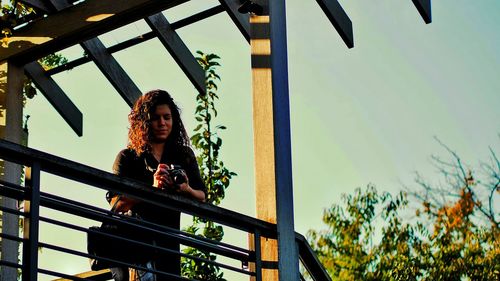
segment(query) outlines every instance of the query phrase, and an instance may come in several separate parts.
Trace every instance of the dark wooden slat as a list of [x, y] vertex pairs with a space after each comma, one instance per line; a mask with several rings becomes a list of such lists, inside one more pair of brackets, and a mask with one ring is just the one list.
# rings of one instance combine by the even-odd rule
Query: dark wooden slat
[[60, 11], [71, 6], [73, 5], [67, 2], [69, 1], [65, 0], [48, 0], [54, 8], [58, 11]]
[[[219, 13], [225, 11], [223, 7], [220, 5], [209, 9], [185, 18], [175, 22], [170, 25], [175, 30], [197, 22]], [[151, 31], [138, 36], [116, 44], [107, 48], [110, 53], [118, 52], [128, 48], [155, 38], [156, 36], [154, 32]], [[91, 61], [91, 59], [85, 56], [69, 62], [68, 63], [51, 69], [46, 72], [50, 75], [53, 75], [63, 71], [72, 69], [76, 67]]]
[[418, 11], [426, 24], [428, 24], [432, 22], [431, 5], [431, 0], [412, 0]]
[[42, 11], [46, 13], [51, 13], [57, 11], [51, 6], [44, 2], [46, 1], [38, 0], [21, 0], [18, 2], [20, 2], [36, 9]]
[[349, 49], [354, 47], [353, 29], [351, 21], [346, 13], [338, 2], [337, 0], [316, 0], [319, 5], [327, 16], [330, 21], [341, 37]]
[[222, 5], [218, 5], [208, 9], [192, 15], [188, 17], [184, 18], [173, 23], [171, 23], [171, 28], [175, 30], [176, 29], [186, 26], [199, 21], [210, 17], [223, 12], [225, 11], [224, 7]]
[[141, 96], [141, 92], [139, 89], [125, 71], [118, 63], [98, 38], [93, 38], [93, 39], [82, 42], [81, 45], [104, 75], [127, 103], [128, 105], [132, 107], [135, 101]]
[[206, 93], [205, 80], [205, 74], [203, 70], [196, 60], [193, 55], [169, 23], [162, 13], [160, 13], [147, 17], [146, 21], [150, 27], [186, 75], [200, 93]]
[[0, 61], [11, 59], [16, 61], [21, 64], [25, 64], [83, 41], [115, 29], [143, 18], [148, 15], [156, 13], [188, 1], [189, 0], [133, 0], [121, 1], [118, 5], [116, 0], [87, 0], [62, 11], [36, 21], [16, 31], [14, 35], [9, 40], [9, 47], [0, 53]]
[[31, 78], [37, 87], [61, 116], [75, 132], [78, 136], [82, 136], [83, 132], [83, 119], [82, 114], [79, 110], [65, 94], [63, 91], [52, 78], [45, 73], [41, 65], [37, 62], [33, 62], [24, 66], [24, 69], [26, 74]]
[[219, 0], [219, 1], [235, 24], [242, 34], [247, 41], [250, 42], [250, 30], [249, 15], [247, 14], [242, 14], [237, 11], [238, 8], [240, 4], [240, 0]]

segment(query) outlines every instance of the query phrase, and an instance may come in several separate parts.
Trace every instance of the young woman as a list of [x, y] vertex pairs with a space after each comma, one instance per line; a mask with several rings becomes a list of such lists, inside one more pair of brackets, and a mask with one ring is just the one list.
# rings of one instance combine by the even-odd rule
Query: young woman
[[[114, 174], [138, 180], [150, 185], [154, 188], [174, 192], [199, 201], [205, 201], [206, 188], [203, 183], [195, 156], [190, 146], [189, 139], [181, 119], [179, 110], [172, 98], [165, 90], [154, 90], [146, 93], [138, 99], [128, 117], [130, 125], [128, 136], [128, 147], [120, 152], [116, 158], [113, 168]], [[180, 212], [160, 207], [135, 199], [108, 193], [106, 198], [110, 204], [115, 206], [115, 212], [126, 212], [130, 210], [146, 221], [176, 229], [180, 229]], [[148, 265], [159, 271], [180, 275], [180, 255], [164, 253], [154, 257]], [[115, 281], [129, 281], [129, 269], [121, 267], [111, 268]], [[179, 244], [167, 239], [160, 239], [156, 245], [179, 252]], [[171, 166], [176, 165], [182, 169], [179, 175], [172, 175]], [[167, 277], [157, 274], [155, 281], [172, 280]]]

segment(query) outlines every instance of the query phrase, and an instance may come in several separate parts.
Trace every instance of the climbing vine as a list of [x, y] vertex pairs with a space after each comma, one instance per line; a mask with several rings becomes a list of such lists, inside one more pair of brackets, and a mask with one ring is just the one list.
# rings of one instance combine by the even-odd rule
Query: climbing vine
[[[225, 196], [225, 190], [230, 186], [230, 181], [236, 174], [228, 169], [218, 155], [222, 145], [222, 140], [218, 133], [227, 128], [222, 125], [213, 126], [213, 122], [217, 115], [216, 102], [219, 98], [217, 94], [218, 87], [216, 83], [221, 80], [219, 75], [216, 72], [216, 68], [220, 66], [218, 61], [220, 57], [214, 54], [206, 54], [200, 51], [196, 51], [199, 56], [195, 57], [205, 72], [206, 82], [206, 93], [199, 93], [196, 97], [197, 106], [195, 112], [195, 117], [197, 125], [191, 138], [192, 145], [198, 152], [197, 159], [202, 177], [207, 189], [207, 196], [206, 201], [211, 204], [219, 205], [222, 200]], [[219, 267], [208, 263], [186, 258], [182, 258], [181, 268], [183, 276], [200, 280], [225, 280]], [[187, 232], [217, 241], [221, 241], [224, 235], [223, 227], [212, 222], [194, 216], [192, 225], [183, 230]], [[216, 261], [216, 256], [209, 252], [191, 248], [185, 248], [184, 253], [197, 257], [213, 261]]]

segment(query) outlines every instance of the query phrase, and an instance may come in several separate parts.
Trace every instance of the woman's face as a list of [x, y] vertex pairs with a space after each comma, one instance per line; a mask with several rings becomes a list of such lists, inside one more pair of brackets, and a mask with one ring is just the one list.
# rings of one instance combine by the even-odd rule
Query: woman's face
[[166, 141], [171, 132], [173, 123], [171, 111], [169, 106], [165, 104], [161, 104], [156, 106], [155, 110], [150, 118], [153, 139], [152, 141], [157, 143], [161, 143]]

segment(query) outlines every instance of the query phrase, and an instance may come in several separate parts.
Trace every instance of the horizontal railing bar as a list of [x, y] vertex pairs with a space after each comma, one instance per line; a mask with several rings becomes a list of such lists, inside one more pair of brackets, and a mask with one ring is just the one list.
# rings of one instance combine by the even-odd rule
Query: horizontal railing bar
[[18, 188], [4, 185], [0, 185], [0, 195], [6, 197], [18, 200], [24, 200], [25, 198], [25, 191]]
[[[193, 259], [205, 262], [216, 265], [220, 267], [235, 271], [236, 272], [253, 276], [255, 273], [247, 271], [234, 267], [205, 259], [188, 255], [183, 253], [180, 253], [176, 251], [170, 250], [170, 252], [178, 254], [187, 258]], [[86, 207], [89, 207], [97, 211], [103, 211], [107, 213], [103, 216], [117, 215], [106, 210], [95, 207], [89, 205], [85, 206], [85, 204], [75, 201], [53, 195], [47, 193], [43, 193], [43, 197], [54, 197], [50, 199], [65, 201], [70, 201], [69, 204], [77, 203], [78, 205], [82, 205]], [[88, 229], [71, 224], [43, 217], [39, 220], [78, 230], [85, 232], [88, 232]], [[246, 252], [249, 256], [239, 256], [237, 257], [225, 255], [224, 253], [217, 253], [219, 254], [228, 257], [237, 259], [241, 261], [251, 261], [249, 258], [250, 251], [234, 246], [228, 244], [224, 244], [230, 246], [230, 248], [235, 248], [239, 251]], [[143, 244], [143, 246], [147, 246], [168, 251], [169, 249], [158, 247], [153, 246], [146, 243], [139, 243], [138, 241], [132, 240], [117, 236], [113, 237], [120, 239], [122, 239], [129, 242]], [[0, 206], [0, 210], [5, 209], [9, 211], [14, 212], [20, 215], [24, 215], [28, 213], [7, 208], [1, 207]], [[21, 238], [12, 236], [11, 238], [20, 242], [24, 242]], [[193, 235], [188, 235], [195, 239], [201, 238]], [[219, 242], [210, 240], [206, 239], [211, 243], [221, 243]], [[179, 231], [177, 233], [184, 235], [188, 234], [183, 232]], [[88, 258], [89, 257], [96, 258], [85, 254], [83, 256]], [[199, 244], [194, 239], [193, 244]], [[104, 233], [104, 235], [113, 236], [113, 235]], [[163, 227], [165, 226], [155, 225], [159, 227]], [[214, 252], [221, 252], [219, 251], [211, 251]], [[43, 198], [42, 201], [46, 201]], [[196, 245], [190, 245], [193, 246], [198, 246]], [[171, 228], [170, 230], [175, 230]]]
[[[218, 5], [213, 7], [206, 10], [185, 18], [177, 21], [171, 24], [171, 28], [174, 30], [184, 27], [188, 25], [207, 18], [225, 11], [224, 7], [222, 5]], [[147, 41], [157, 37], [153, 31], [151, 31], [111, 46], [107, 49], [111, 54], [120, 51]], [[49, 75], [54, 75], [63, 71], [70, 70], [76, 67], [84, 64], [88, 62], [93, 61], [88, 57], [81, 57], [62, 65], [51, 69], [45, 72]]]
[[[88, 218], [92, 218], [99, 217], [107, 221], [112, 221], [122, 225], [126, 225], [138, 228], [139, 227], [149, 233], [153, 233], [163, 235], [164, 237], [171, 238], [187, 246], [193, 246], [196, 248], [200, 248], [235, 259], [242, 261], [246, 261], [249, 260], [249, 255], [241, 252], [225, 248], [217, 247], [213, 242], [199, 241], [195, 238], [184, 236], [183, 233], [176, 234], [170, 233], [169, 228], [148, 222], [152, 227], [145, 225], [145, 221], [140, 220], [133, 218], [111, 213], [113, 216], [106, 214], [96, 214], [84, 209], [79, 210], [77, 206], [73, 206], [70, 204], [62, 202], [57, 202], [60, 204], [65, 204], [65, 208], [75, 211], [71, 214], [79, 215]], [[42, 196], [41, 201], [42, 206], [47, 206], [57, 210], [60, 210], [57, 203], [52, 205], [50, 204], [50, 200]], [[161, 229], [167, 230], [163, 232]]]
[[331, 281], [330, 277], [319, 260], [307, 241], [304, 236], [298, 233], [295, 233], [295, 239], [298, 246], [299, 253], [299, 257], [302, 263], [311, 276], [315, 281]]
[[[115, 238], [122, 241], [136, 244], [150, 248], [160, 250], [171, 253], [179, 255], [183, 257], [196, 260], [205, 262], [236, 271], [242, 273], [252, 275], [251, 272], [242, 270], [238, 268], [216, 262], [206, 259], [193, 256], [180, 252], [166, 248], [158, 246], [150, 245], [150, 244], [135, 240], [131, 240], [127, 238], [107, 233], [103, 233], [95, 231], [82, 227], [59, 221], [44, 217], [40, 217], [40, 220], [43, 221], [65, 227], [73, 228], [72, 229], [88, 233], [99, 233], [104, 235], [108, 237]], [[71, 253], [82, 256], [87, 257], [95, 258], [96, 257], [91, 255], [87, 254], [80, 255], [79, 252], [71, 252]], [[248, 259], [243, 261], [249, 261]]]
[[[242, 261], [250, 261], [249, 256], [251, 252], [245, 249], [216, 241], [214, 241], [204, 238], [204, 242], [220, 246], [216, 249], [215, 246], [203, 244], [199, 243], [200, 237], [171, 228], [154, 224], [146, 221], [136, 220], [140, 223], [147, 223], [156, 227], [166, 229], [169, 231], [174, 231], [179, 234], [193, 238], [190, 240], [184, 239], [179, 237], [171, 236], [173, 238], [181, 241], [188, 242], [187, 245], [197, 248], [203, 248], [210, 251], [224, 256]], [[109, 219], [111, 214], [116, 215], [108, 211], [95, 207], [64, 198], [49, 194], [43, 192], [41, 200], [42, 206], [46, 205], [46, 199], [43, 197], [51, 197], [61, 201], [67, 201], [68, 206], [75, 209], [75, 205], [81, 205], [79, 206], [93, 209], [96, 211], [107, 212], [104, 215], [100, 214], [95, 216]], [[53, 220], [52, 223], [70, 228], [77, 229], [77, 226], [71, 225]], [[16, 214], [23, 215], [27, 214], [27, 213], [15, 210]], [[42, 217], [40, 219], [45, 221], [49, 220]], [[82, 228], [78, 230], [84, 231], [87, 229]], [[133, 226], [138, 226], [135, 224], [130, 224]], [[157, 232], [158, 233], [163, 234], [163, 232]], [[132, 240], [131, 240], [131, 242], [137, 242]], [[197, 247], [201, 245], [203, 247]], [[54, 208], [60, 210], [62, 209]], [[86, 216], [88, 218], [92, 218], [87, 216]], [[114, 221], [119, 221], [118, 219]]]
[[13, 214], [20, 216], [25, 216], [29, 213], [23, 211], [19, 211], [19, 210], [6, 207], [0, 206], [0, 211], [8, 213]]
[[47, 243], [41, 242], [39, 244], [41, 247], [61, 252], [75, 255], [90, 258], [98, 258], [112, 263], [121, 266], [129, 267], [146, 271], [166, 276], [171, 277], [178, 278], [182, 278], [177, 280], [187, 280], [200, 281], [195, 279], [186, 279], [173, 274], [148, 268], [140, 265], [132, 264], [128, 263], [118, 260], [111, 259], [103, 257], [99, 257], [94, 255], [86, 254], [86, 253], [70, 249]]
[[245, 215], [226, 209], [204, 203], [194, 201], [175, 194], [169, 194], [165, 192], [157, 190], [152, 190], [151, 187], [141, 182], [117, 176], [113, 174], [46, 153], [19, 145], [5, 140], [0, 140], [0, 157], [7, 160], [21, 164], [30, 165], [35, 161], [40, 162], [43, 171], [79, 182], [115, 192], [127, 194], [132, 197], [163, 207], [171, 209], [175, 209], [185, 213], [202, 217], [215, 222], [249, 232], [251, 232], [255, 229], [259, 229], [264, 237], [277, 238], [277, 232], [276, 225]]
[[6, 238], [6, 239], [15, 241], [23, 243], [26, 242], [26, 239], [15, 236], [8, 234], [0, 232], [0, 237], [2, 238]]
[[0, 265], [4, 265], [10, 267], [18, 268], [22, 268], [22, 265], [20, 264], [15, 263], [3, 260], [0, 260]]
[[[232, 250], [246, 254], [250, 254], [251, 251], [243, 248], [232, 245], [222, 242], [212, 240], [204, 237], [200, 237], [193, 234], [184, 232], [180, 230], [162, 225], [159, 225], [148, 221], [140, 220], [140, 222], [146, 225], [166, 230], [170, 232], [176, 233], [191, 237], [191, 238], [204, 241], [210, 243], [218, 245], [222, 247], [232, 249]], [[76, 206], [84, 209], [88, 209], [107, 216], [115, 215], [116, 216], [120, 216], [107, 210], [83, 203], [51, 194], [42, 192], [41, 196], [67, 203], [70, 206], [74, 208]], [[136, 220], [135, 218], [122, 216], [122, 217], [127, 219]]]
[[0, 179], [0, 185], [4, 185], [12, 188], [16, 188], [23, 189], [27, 190], [27, 188], [18, 184], [16, 184]]
[[[139, 245], [158, 250], [178, 255], [182, 257], [207, 263], [234, 271], [240, 273], [252, 276], [256, 275], [254, 272], [246, 271], [242, 269], [221, 263], [213, 261], [203, 258], [194, 256], [177, 251], [171, 249], [153, 245], [148, 244], [143, 242], [132, 240], [122, 237], [106, 233], [100, 233], [106, 236], [110, 237], [127, 242], [132, 242]], [[65, 253], [88, 258], [98, 258], [110, 262], [129, 267], [134, 265], [119, 260], [115, 260], [86, 253], [43, 242], [40, 242], [39, 245], [46, 248]], [[81, 231], [87, 232], [98, 233], [95, 231], [85, 229]]]

